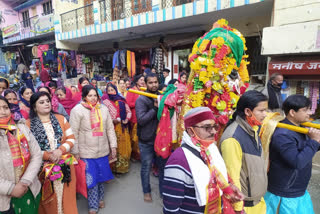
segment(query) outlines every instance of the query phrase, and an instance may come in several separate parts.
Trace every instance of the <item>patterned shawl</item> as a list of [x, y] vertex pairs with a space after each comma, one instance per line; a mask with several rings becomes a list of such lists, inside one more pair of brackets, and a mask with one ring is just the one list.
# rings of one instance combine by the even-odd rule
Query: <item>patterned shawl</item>
[[12, 115], [12, 119], [13, 117], [14, 121], [18, 121], [23, 118], [22, 113], [21, 115], [19, 103], [15, 104], [14, 103], [10, 103], [10, 108]]
[[93, 136], [103, 136], [103, 122], [101, 112], [101, 106], [100, 102], [98, 102], [94, 105], [90, 104], [91, 103], [85, 102], [84, 101], [80, 103], [86, 108], [90, 110], [90, 119], [92, 131]]
[[20, 87], [19, 94], [19, 98], [22, 103], [29, 108], [30, 108], [30, 103], [22, 97], [22, 94], [21, 89]]
[[[50, 146], [49, 141], [47, 137], [47, 135], [43, 125], [39, 117], [38, 116], [33, 118], [32, 118], [30, 122], [30, 129], [35, 137], [42, 151], [48, 151], [50, 150]], [[53, 113], [50, 113], [50, 119], [52, 126], [54, 130], [55, 135], [55, 139], [57, 142], [57, 148], [59, 148], [63, 134], [61, 127], [57, 119]]]
[[[119, 108], [121, 121], [124, 121], [126, 118], [127, 117], [126, 112], [125, 103], [126, 105], [126, 100], [121, 96], [119, 94], [116, 86], [110, 83], [107, 86], [106, 90], [108, 90], [108, 87], [112, 87], [116, 92], [116, 94], [115, 95], [111, 94], [108, 94], [108, 98], [109, 100], [117, 105], [116, 103], [120, 104], [119, 105]], [[117, 101], [119, 102], [116, 102]]]
[[[2, 129], [6, 130], [6, 134], [8, 139], [8, 143], [10, 148], [12, 160], [13, 162], [13, 166], [16, 167], [22, 166], [21, 176], [20, 174], [19, 177], [22, 176], [23, 173], [27, 167], [29, 163], [30, 159], [30, 154], [29, 145], [27, 140], [25, 136], [18, 128], [15, 123], [11, 118], [9, 122], [5, 124], [3, 123], [0, 124], [0, 129]], [[16, 130], [16, 135], [12, 134], [14, 130], [15, 132]]]

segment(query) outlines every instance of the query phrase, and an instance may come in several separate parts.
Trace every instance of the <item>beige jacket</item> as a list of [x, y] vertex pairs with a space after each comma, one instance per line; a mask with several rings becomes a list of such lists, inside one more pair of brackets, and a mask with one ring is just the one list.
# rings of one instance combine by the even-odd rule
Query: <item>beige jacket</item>
[[[2, 212], [10, 209], [10, 202], [11, 198], [10, 195], [15, 185], [15, 175], [10, 148], [9, 146], [7, 137], [5, 133], [5, 130], [1, 129], [0, 132], [0, 211]], [[41, 185], [37, 175], [40, 169], [42, 162], [42, 154], [39, 146], [36, 140], [33, 135], [29, 129], [25, 124], [25, 120], [24, 119], [18, 122], [17, 126], [26, 137], [28, 141], [30, 153], [31, 153], [30, 162], [20, 181], [29, 185], [29, 187], [34, 196], [36, 197], [40, 191]]]
[[92, 133], [90, 118], [90, 110], [86, 108], [83, 105], [79, 104], [73, 108], [70, 115], [70, 124], [72, 129], [75, 136], [76, 142], [72, 151], [73, 154], [79, 154], [81, 158], [98, 158], [103, 157], [109, 154], [111, 148], [117, 148], [117, 141], [114, 127], [113, 122], [109, 113], [108, 109], [105, 105], [101, 104], [101, 113], [103, 121], [103, 136], [93, 136]]

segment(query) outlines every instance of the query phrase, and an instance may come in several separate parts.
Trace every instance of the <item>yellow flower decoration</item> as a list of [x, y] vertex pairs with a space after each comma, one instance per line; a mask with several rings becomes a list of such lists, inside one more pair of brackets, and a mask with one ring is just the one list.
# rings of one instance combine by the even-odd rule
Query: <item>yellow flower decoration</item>
[[228, 26], [228, 21], [224, 19], [219, 19], [216, 23], [220, 25], [220, 27], [224, 27]]

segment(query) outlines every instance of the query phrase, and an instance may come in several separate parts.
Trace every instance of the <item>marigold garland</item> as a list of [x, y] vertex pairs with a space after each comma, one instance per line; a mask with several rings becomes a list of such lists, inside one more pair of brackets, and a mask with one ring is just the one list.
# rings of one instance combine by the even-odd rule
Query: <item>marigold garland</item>
[[217, 117], [219, 123], [223, 126], [227, 123], [233, 112], [240, 97], [249, 86], [249, 76], [247, 68], [248, 62], [246, 61], [248, 57], [244, 52], [246, 50], [245, 39], [241, 33], [236, 29], [230, 27], [225, 19], [221, 19], [214, 23], [212, 29], [197, 40], [193, 46], [192, 52], [189, 57], [191, 72], [188, 81], [187, 88], [188, 88], [183, 105], [181, 114], [184, 115], [188, 109], [200, 106], [206, 106], [210, 108]]

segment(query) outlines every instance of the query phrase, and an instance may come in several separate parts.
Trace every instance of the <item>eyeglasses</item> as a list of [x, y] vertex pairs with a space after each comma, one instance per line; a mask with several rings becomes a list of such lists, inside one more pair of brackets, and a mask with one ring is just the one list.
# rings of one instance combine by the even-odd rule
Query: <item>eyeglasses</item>
[[208, 132], [211, 132], [212, 130], [213, 129], [218, 130], [219, 129], [219, 125], [217, 124], [213, 124], [215, 125], [211, 125], [197, 126], [192, 126], [194, 127], [204, 129]]

